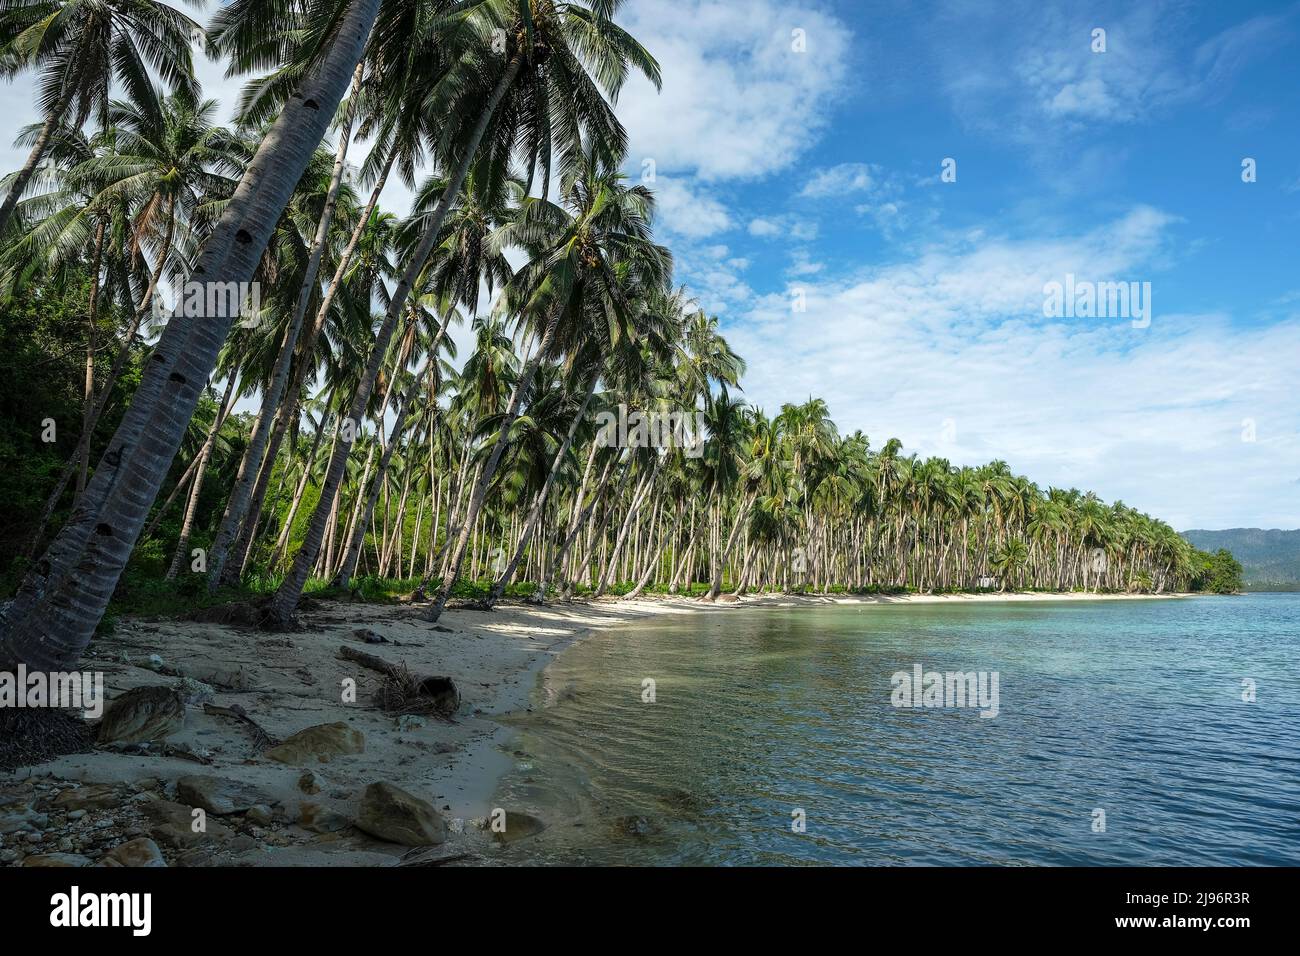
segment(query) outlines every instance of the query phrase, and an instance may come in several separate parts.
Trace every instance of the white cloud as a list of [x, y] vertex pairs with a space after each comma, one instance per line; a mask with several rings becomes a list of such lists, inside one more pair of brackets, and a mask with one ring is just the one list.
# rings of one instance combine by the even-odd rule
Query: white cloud
[[727, 230], [733, 225], [726, 208], [704, 189], [685, 180], [657, 175], [656, 181], [651, 185], [657, 202], [656, 226], [659, 232], [669, 235], [677, 235], [689, 238], [705, 238]]
[[864, 163], [843, 163], [838, 165], [814, 170], [808, 181], [800, 192], [801, 196], [808, 198], [841, 197], [847, 194], [869, 190], [874, 186], [873, 167]]
[[[619, 101], [619, 114], [629, 131], [631, 164], [653, 157], [661, 170], [695, 173], [704, 180], [754, 179], [785, 170], [816, 141], [827, 122], [835, 91], [843, 78], [851, 37], [849, 29], [833, 16], [803, 5], [760, 0], [636, 0], [620, 10], [620, 22], [656, 57], [662, 68], [663, 88], [660, 94], [639, 77], [630, 80]], [[791, 39], [794, 28], [806, 31], [807, 52], [794, 52]]]
[[[807, 311], [793, 313], [788, 289], [756, 298], [741, 320], [726, 322], [726, 335], [749, 364], [745, 394], [765, 409], [807, 394], [824, 397], [842, 429], [863, 428], [876, 446], [897, 435], [911, 452], [942, 455], [961, 465], [1001, 458], [1039, 484], [1091, 489], [1184, 527], [1235, 525], [1292, 526], [1300, 503], [1300, 412], [1294, 402], [1293, 364], [1277, 358], [1300, 353], [1300, 312], [1270, 327], [1247, 328], [1222, 314], [1174, 315], [1160, 312], [1160, 270], [1175, 219], [1141, 206], [1108, 226], [1083, 234], [1036, 241], [1013, 241], [975, 235], [925, 250], [915, 259], [845, 278], [799, 278]], [[1097, 279], [1152, 280], [1156, 313], [1149, 329], [1136, 329], [1124, 319], [1046, 320], [1042, 315], [1043, 284], [1068, 272]], [[1257, 442], [1242, 442], [1243, 420], [1256, 422]]]

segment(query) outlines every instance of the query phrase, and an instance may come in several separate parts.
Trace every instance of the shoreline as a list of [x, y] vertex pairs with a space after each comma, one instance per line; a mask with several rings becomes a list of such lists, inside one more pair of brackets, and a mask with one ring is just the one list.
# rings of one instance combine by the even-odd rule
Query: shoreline
[[[559, 655], [594, 632], [672, 614], [720, 614], [742, 609], [851, 605], [957, 604], [1170, 599], [1185, 596], [1031, 592], [1022, 594], [866, 595], [759, 595], [711, 604], [696, 598], [656, 596], [543, 606], [505, 603], [490, 612], [448, 609], [435, 627], [419, 619], [420, 605], [384, 605], [314, 600], [302, 615], [302, 629], [287, 635], [268, 635], [231, 624], [153, 619], [124, 619], [113, 633], [96, 641], [83, 669], [103, 671], [109, 699], [137, 687], [197, 681], [203, 700], [190, 700], [181, 728], [167, 737], [168, 753], [156, 745], [139, 752], [100, 750], [69, 756], [0, 776], [0, 804], [26, 796], [29, 808], [38, 813], [75, 784], [109, 784], [122, 820], [106, 835], [132, 838], [153, 833], [136, 812], [159, 800], [175, 807], [177, 779], [209, 775], [236, 789], [250, 788], [275, 817], [252, 824], [237, 813], [217, 817], [227, 829], [210, 840], [179, 840], [163, 849], [170, 865], [395, 865], [410, 848], [377, 840], [353, 829], [361, 793], [370, 782], [389, 782], [430, 802], [452, 826], [443, 852], [481, 856], [490, 838], [473, 824], [491, 812], [491, 800], [513, 763], [505, 747], [517, 732], [498, 718], [527, 711], [539, 675]], [[380, 676], [338, 656], [341, 645], [361, 650], [416, 673], [450, 675], [460, 691], [462, 704], [450, 722], [430, 718], [400, 721], [371, 704]], [[364, 751], [304, 765], [287, 765], [265, 757], [242, 722], [205, 711], [204, 702], [225, 708], [238, 704], [265, 732], [281, 740], [309, 727], [338, 723], [364, 735]], [[86, 818], [60, 823], [55, 812], [54, 824], [29, 853], [80, 852]], [[322, 777], [322, 791], [309, 796], [298, 786], [305, 766]], [[340, 689], [348, 679], [355, 681], [357, 702], [343, 702]], [[3, 855], [16, 851], [6, 836]]]

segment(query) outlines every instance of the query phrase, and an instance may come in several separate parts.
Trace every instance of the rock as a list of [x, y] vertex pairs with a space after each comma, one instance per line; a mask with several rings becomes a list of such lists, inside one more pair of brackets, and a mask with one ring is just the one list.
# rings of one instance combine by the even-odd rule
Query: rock
[[116, 698], [108, 707], [99, 725], [98, 738], [101, 743], [138, 743], [160, 740], [180, 730], [184, 723], [185, 705], [180, 692], [174, 688], [154, 686], [134, 688]]
[[0, 812], [0, 834], [8, 834], [26, 831], [33, 832], [41, 830], [48, 826], [49, 819], [46, 814], [40, 813], [27, 806], [17, 805], [12, 805], [3, 812]]
[[9, 864], [15, 862], [18, 858], [17, 850], [7, 849], [0, 850], [0, 863]]
[[358, 628], [353, 631], [353, 636], [364, 643], [371, 644], [390, 643], [388, 639], [371, 629], [365, 628]]
[[204, 820], [204, 829], [195, 831], [196, 819], [192, 808], [183, 804], [159, 799], [142, 805], [141, 809], [153, 825], [150, 829], [150, 836], [159, 843], [176, 848], [190, 848], [208, 843], [225, 844], [236, 836], [235, 831], [216, 820], [208, 818]]
[[447, 830], [445, 821], [432, 804], [391, 784], [382, 782], [369, 785], [363, 796], [356, 825], [363, 831], [386, 841], [411, 846], [438, 845], [446, 840]]
[[321, 834], [334, 833], [352, 826], [354, 822], [343, 814], [325, 804], [312, 801], [302, 801], [298, 807], [294, 822], [300, 827], [310, 832]]
[[512, 843], [516, 841], [537, 835], [546, 829], [546, 823], [533, 815], [516, 811], [507, 811], [504, 818], [505, 828], [499, 831], [494, 829], [492, 835], [493, 839], [501, 843]]
[[52, 801], [53, 807], [70, 811], [69, 816], [79, 811], [81, 816], [85, 816], [85, 811], [95, 809], [111, 809], [120, 806], [123, 796], [113, 784], [87, 784], [76, 788], [62, 791]]
[[395, 721], [395, 728], [400, 732], [409, 732], [427, 727], [427, 723], [426, 719], [418, 715], [408, 714], [404, 714], [397, 717]]
[[75, 853], [58, 852], [39, 854], [26, 857], [22, 862], [22, 867], [82, 867], [89, 866], [91, 862], [89, 858]]
[[297, 783], [298, 789], [305, 793], [314, 795], [320, 793], [326, 785], [324, 779], [316, 772], [312, 770], [306, 770], [300, 777]]
[[84, 809], [79, 809], [68, 812], [67, 817], [68, 821], [75, 821], [79, 820], [87, 815], [87, 811]]
[[270, 802], [270, 797], [252, 785], [214, 776], [193, 775], [180, 778], [175, 782], [178, 800], [217, 815], [226, 815], [243, 812], [256, 805]]
[[274, 815], [272, 809], [268, 806], [264, 804], [258, 804], [249, 808], [244, 816], [249, 822], [263, 827], [272, 825], [274, 819]]
[[100, 861], [99, 865], [107, 867], [164, 868], [167, 864], [159, 847], [151, 838], [143, 837], [119, 845], [108, 852]]
[[300, 731], [266, 752], [266, 756], [283, 763], [301, 766], [311, 763], [328, 762], [335, 756], [364, 753], [364, 734], [342, 722], [335, 723], [318, 725]]

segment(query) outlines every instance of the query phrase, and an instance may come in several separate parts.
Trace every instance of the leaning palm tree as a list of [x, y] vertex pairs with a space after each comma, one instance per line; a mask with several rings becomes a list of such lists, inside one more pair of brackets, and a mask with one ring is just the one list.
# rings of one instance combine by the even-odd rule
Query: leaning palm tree
[[[169, 322], [160, 337], [130, 405], [72, 517], [25, 578], [13, 600], [0, 611], [0, 666], [23, 662], [42, 670], [58, 669], [78, 660], [101, 618], [165, 477], [235, 316], [204, 306], [184, 322]], [[201, 248], [190, 276], [200, 282], [249, 282], [296, 183], [321, 140], [359, 60], [377, 12], [379, 0], [350, 0], [345, 7], [328, 9], [308, 28], [322, 36], [295, 95], [267, 132], [211, 235]]]
[[110, 87], [116, 82], [137, 102], [145, 102], [150, 92], [150, 68], [172, 87], [185, 90], [193, 83], [190, 41], [199, 24], [160, 0], [0, 0], [0, 75], [8, 78], [32, 70], [36, 71], [43, 128], [34, 141], [27, 160], [10, 183], [0, 207], [0, 236], [4, 232], [17, 204], [61, 123], [79, 128], [91, 115], [98, 117], [100, 129], [107, 125]]

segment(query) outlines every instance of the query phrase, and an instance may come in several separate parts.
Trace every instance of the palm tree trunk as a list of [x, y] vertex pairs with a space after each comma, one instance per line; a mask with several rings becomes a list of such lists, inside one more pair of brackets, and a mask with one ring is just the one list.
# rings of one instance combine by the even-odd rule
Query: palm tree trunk
[[65, 90], [55, 107], [48, 115], [23, 167], [18, 171], [0, 207], [0, 237], [4, 234], [7, 225], [16, 208], [17, 203], [45, 153], [55, 130], [61, 122], [70, 104], [73, 82], [66, 82]]
[[528, 515], [511, 560], [502, 574], [494, 584], [488, 598], [489, 606], [499, 600], [513, 577], [541, 517], [548, 495], [580, 424], [585, 415], [593, 397], [599, 376], [593, 375], [588, 387], [583, 403], [571, 422], [564, 441], [556, 453], [546, 479]]
[[[233, 322], [234, 315], [203, 315], [168, 323], [148, 363], [133, 400], [71, 519], [32, 569], [12, 602], [0, 611], [0, 668], [23, 662], [34, 670], [62, 670], [79, 660], [105, 610], [184, 435], [188, 423]], [[333, 42], [272, 124], [217, 225], [200, 252], [192, 277], [202, 281], [249, 282], [282, 212], [337, 108], [377, 15], [379, 0], [354, 0], [339, 18]]]
[[206, 470], [216, 439], [232, 397], [236, 376], [231, 373], [222, 399], [215, 411], [213, 422], [197, 457], [197, 469], [188, 498], [179, 539], [171, 564], [165, 576], [166, 581], [174, 580], [185, 557], [192, 532], [194, 519], [202, 489]]
[[408, 414], [421, 383], [420, 376], [414, 376], [401, 397], [398, 411], [389, 440], [385, 448], [368, 492], [363, 484], [358, 490], [358, 499], [365, 495], [365, 502], [360, 519], [356, 524], [339, 570], [333, 582], [334, 586], [347, 588], [361, 552], [366, 528], [370, 525], [376, 504], [395, 450], [400, 440]]
[[510, 429], [518, 415], [524, 393], [535, 377], [543, 356], [556, 330], [557, 320], [553, 317], [547, 321], [546, 330], [533, 356], [525, 367], [514, 387], [492, 451], [474, 487], [468, 506], [467, 514], [450, 561], [448, 571], [444, 576], [433, 604], [425, 613], [424, 619], [432, 623], [437, 621], [448, 600], [453, 585], [460, 571], [471, 532], [484, 504], [488, 488], [499, 464], [507, 443]]
[[[457, 167], [432, 214], [423, 234], [393, 295], [353, 401], [349, 417], [354, 421], [360, 421], [396, 323], [435, 243], [446, 215], [460, 191], [476, 153], [498, 104], [522, 67], [522, 61], [517, 54], [511, 61], [480, 116]], [[330, 509], [337, 492], [351, 444], [345, 435], [337, 447], [322, 487], [320, 502], [302, 547], [291, 569], [267, 608], [267, 626], [281, 628], [289, 626], [322, 540], [324, 522], [317, 517]]]
[[[293, 315], [287, 327], [279, 356], [265, 393], [257, 421], [241, 461], [234, 486], [208, 558], [208, 587], [211, 592], [221, 583], [232, 543], [236, 554], [244, 556], [257, 525], [260, 509], [253, 511], [249, 506], [253, 496], [253, 484], [258, 483], [265, 488], [273, 461], [266, 454], [269, 436], [286, 393], [291, 364], [307, 308], [317, 287], [317, 275], [336, 208], [351, 136], [355, 105], [365, 65], [362, 61], [357, 63], [352, 78], [350, 102], [340, 134], [334, 166]], [[242, 566], [224, 577], [227, 584], [242, 570]], [[296, 395], [289, 395], [289, 404], [296, 404]], [[303, 354], [302, 363], [310, 362], [310, 355]]]

